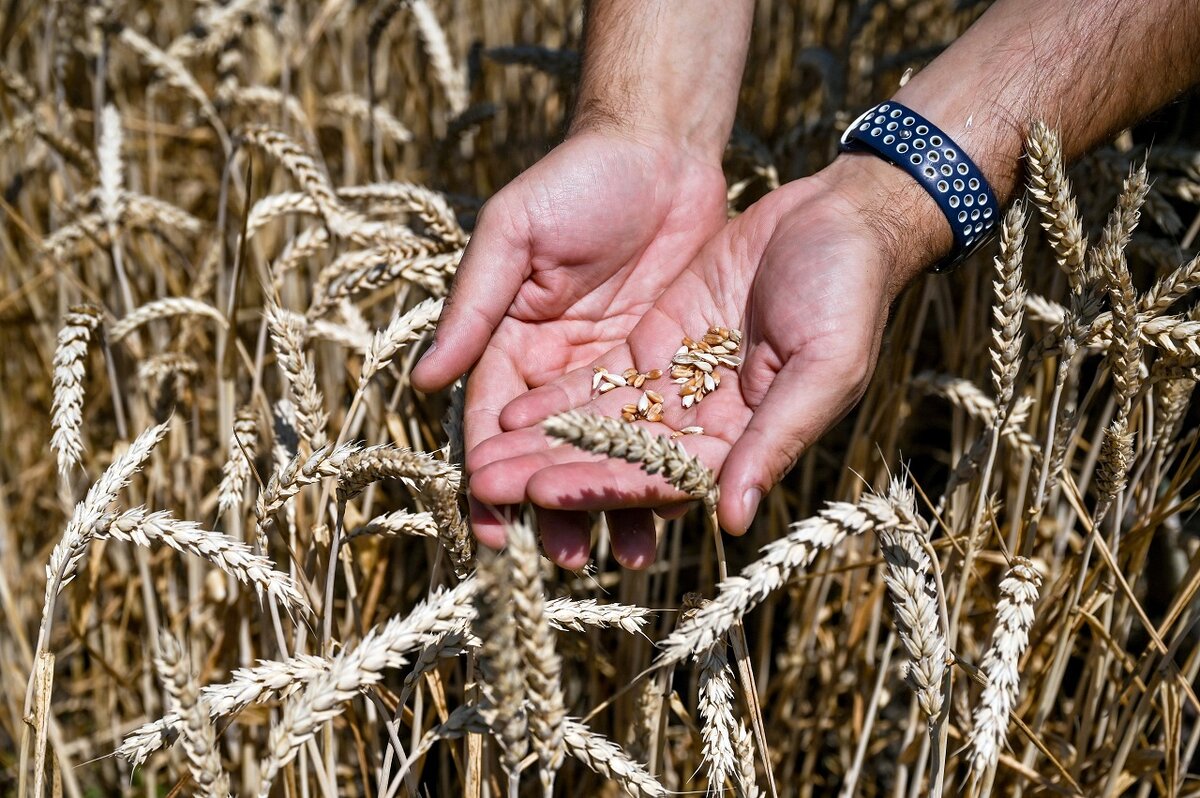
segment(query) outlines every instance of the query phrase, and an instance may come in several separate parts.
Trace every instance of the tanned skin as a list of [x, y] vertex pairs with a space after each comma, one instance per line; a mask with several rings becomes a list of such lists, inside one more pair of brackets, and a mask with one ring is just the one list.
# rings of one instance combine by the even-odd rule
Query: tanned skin
[[[719, 521], [732, 534], [746, 531], [765, 492], [782, 478], [806, 447], [858, 402], [873, 371], [890, 305], [900, 291], [950, 250], [953, 234], [932, 198], [907, 174], [870, 154], [843, 154], [815, 175], [784, 185], [726, 224], [720, 158], [732, 124], [754, 4], [748, 0], [610, 0], [589, 6], [584, 69], [576, 115], [566, 142], [489, 201], [466, 253], [434, 346], [413, 374], [417, 388], [438, 390], [474, 366], [467, 397], [468, 461], [476, 535], [488, 546], [504, 542], [499, 508], [530, 500], [537, 508], [546, 552], [564, 567], [578, 568], [590, 555], [588, 511], [608, 511], [614, 556], [629, 568], [653, 563], [656, 544], [650, 509], [676, 513], [686, 497], [630, 465], [550, 445], [536, 424], [549, 415], [575, 407], [615, 416], [632, 395], [620, 390], [591, 398], [591, 366], [662, 368], [684, 335], [697, 336], [711, 324], [740, 327], [746, 334], [743, 366], [691, 412], [671, 401], [658, 433], [700, 424], [707, 432], [681, 441], [719, 473]], [[1023, 141], [1032, 121], [1041, 118], [1060, 131], [1066, 157], [1079, 156], [1200, 82], [1200, 0], [998, 0], [963, 36], [893, 96], [940, 126], [978, 164], [1003, 203], [1017, 187]]]

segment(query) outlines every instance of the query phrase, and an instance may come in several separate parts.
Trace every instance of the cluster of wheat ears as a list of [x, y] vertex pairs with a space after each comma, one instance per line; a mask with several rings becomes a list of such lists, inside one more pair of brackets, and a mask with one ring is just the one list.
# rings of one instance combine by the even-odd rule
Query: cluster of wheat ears
[[[659, 561], [644, 573], [620, 570], [608, 551], [609, 520], [597, 518], [595, 560], [579, 574], [556, 569], [540, 555], [535, 527], [517, 518], [500, 553], [475, 546], [465, 514], [462, 385], [434, 397], [413, 391], [408, 373], [432, 333], [481, 202], [558, 136], [578, 67], [579, 9], [572, 4], [411, 0], [168, 4], [17, 1], [0, 25], [0, 210], [0, 697], [0, 795], [387, 796], [658, 795], [1188, 795], [1200, 733], [1200, 544], [1190, 525], [1200, 465], [1191, 396], [1200, 374], [1200, 258], [1188, 257], [1200, 224], [1200, 156], [1184, 144], [1143, 149], [1130, 131], [1067, 176], [1054, 129], [1034, 123], [1026, 145], [1027, 186], [1004, 217], [998, 242], [957, 276], [921, 281], [899, 300], [876, 377], [860, 406], [767, 499], [749, 536], [723, 541], [714, 521], [715, 475], [688, 452], [689, 437], [657, 438], [639, 423], [569, 411], [542, 424], [550, 440], [637, 464], [699, 500], [690, 516], [660, 523]], [[837, 125], [928, 53], [911, 25], [949, 40], [979, 9], [951, 1], [910, 3], [894, 18], [884, 3], [764, 3], [752, 49], [743, 114], [728, 151], [730, 213], [829, 155]], [[624, 414], [638, 420], [662, 407], [657, 393]], [[675, 364], [699, 395], [717, 386]], [[815, 36], [851, 43], [839, 54], [812, 43]]]

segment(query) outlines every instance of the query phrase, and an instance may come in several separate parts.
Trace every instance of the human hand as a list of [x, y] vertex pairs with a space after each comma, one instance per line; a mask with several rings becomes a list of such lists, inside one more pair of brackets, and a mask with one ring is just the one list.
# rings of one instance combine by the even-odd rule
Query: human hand
[[[725, 220], [725, 181], [719, 165], [662, 138], [591, 131], [574, 135], [489, 200], [479, 218], [436, 332], [435, 342], [413, 372], [413, 384], [422, 391], [440, 390], [474, 365], [466, 396], [465, 442], [468, 452], [500, 432], [500, 409], [524, 391], [550, 383], [619, 344]], [[565, 568], [586, 563], [589, 529], [586, 516], [543, 509], [538, 519], [546, 551]], [[480, 542], [495, 547], [503, 544], [504, 532], [499, 513], [472, 500], [472, 525]], [[620, 512], [613, 525], [653, 529], [649, 510]]]
[[[930, 198], [909, 190], [902, 172], [876, 159], [845, 155], [823, 173], [787, 185], [764, 198], [715, 236], [623, 340], [583, 367], [508, 403], [498, 420], [506, 432], [479, 445], [468, 457], [474, 495], [489, 503], [510, 504], [527, 500], [544, 509], [578, 511], [671, 506], [687, 500], [686, 495], [628, 463], [593, 456], [568, 447], [551, 447], [537, 422], [555, 413], [578, 407], [612, 417], [641, 394], [633, 388], [619, 388], [593, 399], [592, 365], [618, 372], [631, 365], [643, 372], [667, 366], [684, 335], [698, 339], [712, 325], [742, 328], [744, 362], [736, 372], [725, 370], [720, 388], [689, 409], [682, 408], [677, 388], [666, 375], [653, 387], [667, 399], [662, 423], [643, 422], [658, 435], [698, 425], [705, 433], [680, 437], [680, 443], [719, 473], [721, 493], [717, 516], [723, 528], [738, 535], [747, 529], [762, 495], [786, 473], [804, 449], [858, 401], [873, 371], [890, 303], [906, 282], [949, 246], [950, 232]], [[624, 564], [644, 567], [653, 561], [656, 542], [651, 528], [612, 530], [626, 552]], [[902, 224], [886, 209], [905, 210]]]

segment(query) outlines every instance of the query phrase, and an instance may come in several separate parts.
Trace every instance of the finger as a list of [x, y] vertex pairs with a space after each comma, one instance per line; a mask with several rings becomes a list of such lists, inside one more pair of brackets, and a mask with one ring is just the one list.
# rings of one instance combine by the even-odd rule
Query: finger
[[793, 357], [778, 373], [743, 433], [734, 444], [722, 468], [720, 479], [721, 496], [718, 506], [718, 517], [722, 528], [734, 534], [743, 534], [749, 527], [762, 496], [783, 477], [810, 444], [845, 414], [861, 394], [869, 375], [868, 358], [861, 358], [861, 370], [846, 366], [856, 360], [852, 358], [815, 362]]
[[560, 567], [575, 571], [586, 565], [590, 557], [591, 543], [591, 520], [586, 513], [536, 508], [536, 516], [544, 550], [547, 556]]
[[468, 454], [482, 444], [500, 433], [499, 417], [504, 406], [516, 396], [524, 392], [527, 388], [512, 359], [507, 353], [495, 347], [487, 347], [468, 380], [464, 406], [464, 441]]
[[687, 513], [691, 506], [691, 502], [681, 502], [681, 503], [654, 508], [653, 513], [664, 520], [673, 520], [682, 517]]
[[504, 205], [493, 202], [484, 207], [459, 266], [435, 333], [434, 342], [410, 375], [415, 388], [424, 392], [441, 390], [467, 371], [479, 358], [492, 334], [512, 303], [530, 270], [530, 242], [525, 225]]
[[622, 566], [632, 570], [643, 570], [655, 562], [657, 547], [657, 535], [652, 513], [643, 509], [610, 510], [606, 515], [613, 555]]
[[576, 369], [544, 385], [517, 396], [502, 409], [499, 422], [503, 430], [516, 430], [533, 425], [552, 415], [579, 407], [589, 402], [594, 395], [595, 367], [603, 367], [618, 377], [632, 363], [628, 346], [622, 344], [606, 353], [587, 366]]
[[492, 505], [480, 501], [471, 494], [468, 499], [472, 532], [480, 543], [490, 548], [497, 550], [503, 547], [506, 541], [505, 525], [517, 517], [518, 507], [514, 505]]

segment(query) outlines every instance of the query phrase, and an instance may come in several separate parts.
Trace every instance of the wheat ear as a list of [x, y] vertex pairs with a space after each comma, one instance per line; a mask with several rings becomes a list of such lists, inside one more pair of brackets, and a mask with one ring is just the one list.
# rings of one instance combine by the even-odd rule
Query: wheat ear
[[451, 590], [435, 592], [405, 617], [396, 617], [370, 631], [358, 645], [347, 648], [333, 660], [327, 672], [319, 676], [305, 688], [304, 692], [286, 704], [281, 720], [271, 731], [262, 768], [261, 797], [267, 798], [271, 785], [281, 769], [293, 759], [300, 747], [320, 729], [343, 711], [346, 703], [381, 680], [384, 670], [399, 668], [407, 661], [405, 655], [459, 623], [470, 606], [473, 583], [464, 583]]
[[1162, 313], [1193, 290], [1200, 286], [1200, 256], [1197, 256], [1179, 266], [1161, 278], [1144, 294], [1139, 302], [1139, 310], [1146, 315], [1157, 315]]
[[139, 327], [154, 321], [180, 315], [203, 316], [217, 323], [222, 328], [226, 327], [224, 316], [213, 306], [200, 300], [186, 297], [169, 297], [152, 301], [135, 308], [111, 326], [108, 330], [109, 337], [114, 341], [119, 341]]
[[724, 789], [726, 778], [738, 770], [737, 754], [734, 745], [734, 737], [739, 730], [733, 715], [734, 690], [732, 673], [727, 660], [725, 639], [721, 638], [696, 657], [699, 667], [698, 709], [701, 717], [702, 760], [707, 764], [709, 780], [708, 787], [710, 792], [719, 793]]
[[554, 777], [563, 761], [562, 723], [566, 715], [561, 684], [562, 662], [557, 652], [546, 609], [545, 592], [540, 572], [541, 559], [533, 530], [526, 524], [518, 522], [507, 526], [507, 555], [511, 575], [513, 608], [516, 622], [517, 640], [522, 655], [526, 697], [529, 703], [529, 724], [534, 752], [538, 755], [540, 777], [545, 795], [549, 798], [553, 793]]
[[[1001, 226], [1000, 253], [995, 259], [995, 277], [993, 281], [995, 300], [993, 307], [992, 342], [990, 350], [991, 376], [996, 398], [998, 414], [1006, 414], [1012, 402], [1014, 385], [1019, 367], [1024, 338], [1022, 330], [1026, 295], [1022, 266], [1027, 218], [1021, 203], [1017, 201], [1006, 213]], [[1002, 423], [1003, 419], [999, 417], [995, 423]]]
[[1066, 175], [1058, 135], [1040, 120], [1035, 121], [1026, 140], [1026, 150], [1029, 173], [1029, 192], [1043, 218], [1042, 225], [1049, 235], [1050, 243], [1074, 293], [1081, 292], [1085, 280], [1084, 267], [1086, 244], [1082, 231], [1082, 224], [1076, 205], [1070, 182]]
[[891, 594], [900, 639], [910, 655], [906, 678], [916, 693], [920, 707], [931, 722], [941, 713], [945, 698], [943, 682], [948, 661], [948, 649], [945, 632], [941, 625], [937, 587], [933, 574], [931, 561], [923, 544], [928, 529], [916, 514], [912, 490], [895, 482], [890, 493], [899, 523], [879, 530], [879, 539], [885, 563], [884, 578]]
[[567, 751], [595, 772], [614, 781], [629, 794], [638, 798], [659, 798], [668, 792], [643, 766], [629, 758], [620, 747], [576, 720], [568, 718], [563, 722], [563, 739]]
[[289, 610], [295, 609], [310, 612], [308, 604], [290, 576], [273, 568], [273, 562], [267, 558], [253, 553], [247, 544], [221, 533], [202, 529], [194, 522], [177, 520], [165, 511], [149, 513], [143, 508], [136, 508], [115, 516], [106, 518], [99, 522], [94, 534], [98, 538], [112, 538], [147, 547], [154, 541], [158, 541], [181, 553], [189, 553], [207, 561], [239, 581], [254, 588], [259, 595], [265, 594]]
[[655, 436], [642, 427], [627, 423], [619, 419], [601, 417], [577, 411], [569, 411], [545, 420], [542, 425], [545, 432], [553, 438], [570, 443], [580, 449], [637, 464], [649, 474], [659, 474], [674, 487], [695, 499], [702, 500], [710, 509], [715, 507], [719, 497], [719, 492], [711, 470], [689, 453], [677, 442], [664, 437]]
[[509, 796], [516, 796], [522, 761], [528, 749], [528, 717], [525, 670], [529, 665], [522, 660], [515, 615], [515, 594], [511, 564], [508, 559], [488, 550], [481, 550], [477, 559], [475, 609], [472, 631], [480, 641], [479, 662], [483, 693], [487, 704], [495, 710], [489, 721], [501, 747], [501, 763], [509, 779]]
[[968, 762], [973, 779], [981, 779], [996, 766], [1001, 748], [1005, 745], [1010, 712], [1015, 708], [1020, 686], [1019, 663], [1029, 643], [1029, 633], [1034, 620], [1034, 607], [1038, 599], [1042, 578], [1029, 560], [1017, 557], [1000, 583], [1000, 594], [996, 607], [996, 623], [991, 642], [982, 660], [981, 670], [987, 682], [973, 715], [973, 725], [968, 738]]
[[52, 426], [51, 448], [56, 452], [59, 472], [64, 476], [80, 463], [83, 451], [82, 426], [82, 411], [84, 396], [83, 379], [89, 342], [102, 321], [99, 309], [90, 305], [79, 305], [71, 308], [64, 317], [63, 325], [59, 332], [54, 356]]
[[[201, 688], [201, 697], [212, 721], [237, 712], [254, 703], [290, 696], [330, 669], [331, 660], [311, 655], [296, 655], [283, 661], [260, 660], [254, 667], [240, 668], [233, 671], [230, 681]], [[141, 765], [153, 753], [177, 738], [184, 720], [177, 711], [170, 711], [158, 720], [144, 724], [127, 735], [116, 752], [132, 765]]]
[[707, 648], [724, 635], [746, 614], [773, 592], [783, 586], [796, 570], [808, 567], [822, 551], [835, 547], [848, 536], [896, 526], [899, 521], [890, 503], [882, 497], [867, 494], [858, 504], [831, 502], [815, 516], [793, 524], [788, 535], [763, 547], [761, 558], [750, 564], [738, 575], [722, 580], [717, 597], [697, 611], [695, 616], [682, 622], [662, 643], [656, 665], [665, 666], [680, 662], [693, 653]]
[[444, 92], [453, 115], [461, 114], [467, 108], [468, 95], [464, 73], [457, 67], [451, 54], [445, 32], [433, 10], [426, 0], [410, 0], [409, 5], [435, 75]]
[[360, 377], [360, 387], [364, 385], [379, 371], [387, 366], [398, 351], [407, 344], [417, 340], [425, 333], [434, 329], [442, 311], [443, 301], [439, 299], [426, 299], [403, 314], [396, 312], [385, 329], [376, 332], [365, 354]]
[[291, 317], [281, 312], [278, 306], [271, 305], [267, 313], [267, 321], [279, 366], [287, 378], [290, 397], [296, 408], [297, 427], [302, 439], [308, 442], [313, 449], [323, 446], [326, 440], [326, 429], [328, 415], [324, 407], [324, 400], [319, 390], [314, 366], [304, 351], [305, 334], [303, 328]]
[[222, 767], [214, 730], [194, 679], [185, 661], [182, 647], [170, 634], [163, 632], [160, 639], [159, 652], [155, 665], [165, 690], [170, 697], [175, 711], [181, 717], [180, 730], [186, 760], [197, 794], [209, 798], [229, 798], [229, 777]]
[[253, 469], [253, 462], [256, 455], [258, 442], [258, 427], [256, 415], [251, 407], [243, 407], [237, 413], [228, 445], [228, 455], [223, 467], [223, 475], [218, 491], [218, 505], [222, 514], [241, 506], [247, 485]]

